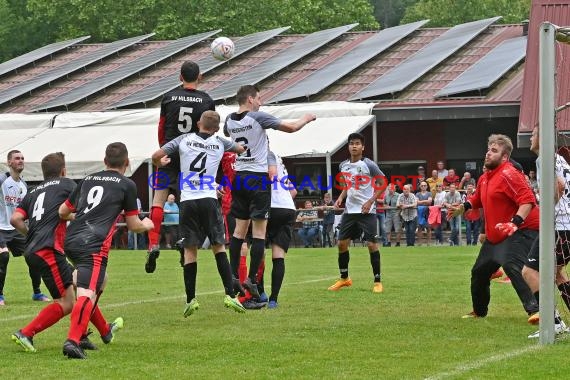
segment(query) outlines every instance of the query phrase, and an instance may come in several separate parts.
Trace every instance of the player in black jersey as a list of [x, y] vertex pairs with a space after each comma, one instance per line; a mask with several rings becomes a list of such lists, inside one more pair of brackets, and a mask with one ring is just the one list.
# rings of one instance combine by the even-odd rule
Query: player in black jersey
[[[73, 289], [73, 268], [67, 261], [63, 252], [63, 240], [65, 236], [66, 222], [60, 219], [58, 213], [59, 206], [65, 201], [76, 186], [74, 181], [65, 177], [65, 160], [62, 152], [48, 154], [43, 158], [41, 163], [44, 180], [41, 184], [29, 191], [12, 215], [10, 222], [22, 235], [26, 236], [26, 241], [24, 253], [27, 264], [39, 272], [54, 301], [42, 309], [40, 313], [26, 326], [12, 335], [12, 340], [23, 347], [25, 351], [36, 352], [33, 343], [33, 337], [38, 333], [46, 329], [71, 312], [75, 299], [75, 293]], [[28, 226], [24, 223], [28, 219]]]
[[121, 141], [107, 145], [104, 161], [107, 169], [85, 177], [59, 209], [61, 219], [72, 220], [68, 227], [64, 246], [67, 257], [75, 264], [77, 272], [77, 301], [71, 313], [71, 321], [68, 337], [63, 347], [63, 354], [71, 358], [86, 358], [85, 354], [79, 346], [80, 339], [90, 320], [100, 332], [103, 343], [111, 343], [115, 332], [122, 327], [123, 319], [118, 317], [111, 325], [107, 323], [97, 304], [106, 283], [106, 270], [108, 255], [118, 216], [124, 211], [127, 228], [135, 233], [143, 233], [153, 228], [152, 220], [145, 218], [141, 221], [138, 216], [136, 183], [123, 175], [129, 165], [128, 152], [126, 147]]
[[[201, 76], [199, 67], [195, 62], [187, 61], [182, 64], [180, 75], [182, 86], [165, 94], [162, 99], [158, 132], [158, 138], [159, 146], [163, 146], [168, 142], [183, 134], [191, 132], [198, 132], [197, 124], [203, 112], [209, 110], [215, 111], [215, 104], [212, 98], [204, 92], [197, 89]], [[154, 229], [148, 233], [149, 247], [145, 269], [146, 273], [153, 273], [156, 268], [156, 260], [159, 256], [159, 245], [161, 229], [161, 224], [163, 220], [163, 206], [170, 192], [177, 193], [179, 189], [178, 181], [180, 169], [179, 157], [173, 157], [168, 165], [157, 170], [155, 177], [155, 191], [149, 217], [154, 222]]]

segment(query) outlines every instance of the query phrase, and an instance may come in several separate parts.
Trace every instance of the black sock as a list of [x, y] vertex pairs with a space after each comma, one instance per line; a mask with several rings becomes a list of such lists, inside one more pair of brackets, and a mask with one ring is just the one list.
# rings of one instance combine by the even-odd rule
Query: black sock
[[250, 252], [250, 265], [249, 269], [248, 276], [252, 282], [252, 283], [256, 284], [256, 276], [260, 265], [263, 258], [265, 247], [265, 240], [263, 239], [253, 238], [251, 247]]
[[539, 302], [539, 291], [538, 291], [534, 293], [535, 298], [537, 303], [539, 304], [540, 300]]
[[41, 273], [31, 267], [28, 267], [29, 271], [29, 275], [31, 279], [34, 294], [40, 294], [41, 292], [40, 285], [41, 287]]
[[[260, 264], [260, 269], [259, 269], [257, 274], [256, 275], [256, 279], [257, 283], [258, 291], [260, 294], [265, 292], [264, 289], [264, 284], [265, 258], [263, 258]], [[262, 265], [263, 266], [263, 270], [261, 270]]]
[[380, 254], [378, 250], [377, 250], [373, 252], [370, 252], [370, 260], [373, 272], [374, 278], [374, 282], [381, 282], [381, 270], [380, 272], [381, 265], [380, 258]]
[[338, 258], [338, 262], [340, 273], [340, 277], [344, 279], [348, 278], [349, 277], [348, 272], [348, 266], [350, 258], [349, 253], [349, 251], [345, 251], [347, 252], [343, 252], [339, 253]]
[[3, 295], [3, 290], [5, 282], [5, 280], [7, 272], [7, 268], [9, 260], [10, 257], [8, 252], [4, 252], [0, 253], [0, 295]]
[[222, 280], [226, 295], [229, 295], [233, 297], [233, 283], [230, 265], [227, 257], [226, 252], [222, 252], [215, 254], [216, 263], [219, 274]]
[[232, 275], [236, 278], [239, 278], [238, 271], [239, 265], [240, 263], [241, 249], [244, 239], [239, 239], [233, 236], [232, 236], [230, 240], [230, 246], [229, 251], [231, 270]]
[[196, 274], [197, 276], [197, 262], [185, 264], [183, 268], [185, 290], [187, 298], [187, 303], [191, 302], [192, 299], [195, 298]]
[[278, 296], [283, 282], [285, 271], [285, 267], [284, 258], [277, 258], [272, 260], [271, 290], [271, 294], [269, 300], [277, 301]]
[[568, 309], [570, 310], [570, 282], [566, 282], [559, 285], [558, 286], [559, 292], [560, 290], [561, 297], [563, 300]]

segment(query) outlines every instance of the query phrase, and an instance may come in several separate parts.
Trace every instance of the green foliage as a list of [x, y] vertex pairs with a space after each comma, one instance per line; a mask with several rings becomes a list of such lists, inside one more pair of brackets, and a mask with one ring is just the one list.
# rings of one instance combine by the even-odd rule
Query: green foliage
[[385, 28], [399, 25], [401, 20], [406, 10], [420, 0], [371, 0], [371, 2], [374, 7], [374, 15], [376, 19], [384, 29]]
[[519, 23], [523, 20], [529, 18], [530, 6], [531, 0], [421, 0], [413, 6], [407, 9], [402, 21], [404, 23], [427, 19], [431, 20], [428, 26], [454, 26], [463, 23], [498, 16], [503, 16], [499, 23]]
[[379, 27], [373, 15], [373, 8], [368, 0], [282, 0], [278, 2], [271, 0], [244, 1], [230, 0], [110, 0], [87, 1], [82, 0], [0, 0], [0, 15], [3, 21], [0, 27], [0, 61], [4, 60], [53, 42], [91, 34], [90, 42], [107, 42], [153, 32], [156, 39], [173, 39], [222, 28], [225, 35], [238, 36], [284, 26], [291, 26], [290, 33], [307, 33], [352, 23], [360, 23], [358, 30], [373, 30]]

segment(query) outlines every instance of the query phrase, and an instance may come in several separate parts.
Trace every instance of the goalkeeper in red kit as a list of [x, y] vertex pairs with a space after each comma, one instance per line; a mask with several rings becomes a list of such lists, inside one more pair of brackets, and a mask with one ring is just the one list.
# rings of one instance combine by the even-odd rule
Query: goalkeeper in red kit
[[538, 233], [539, 225], [539, 212], [534, 194], [522, 173], [509, 161], [513, 146], [509, 136], [493, 134], [488, 138], [488, 150], [486, 154], [484, 164], [487, 170], [481, 177], [476, 192], [468, 197], [467, 201], [449, 211], [448, 216], [456, 216], [473, 209], [484, 208], [484, 217], [486, 238], [471, 271], [471, 293], [473, 310], [463, 318], [486, 317], [490, 300], [490, 277], [501, 265], [509, 278], [526, 312], [530, 316], [538, 312], [538, 304], [532, 292], [523, 277], [521, 272], [532, 244]]

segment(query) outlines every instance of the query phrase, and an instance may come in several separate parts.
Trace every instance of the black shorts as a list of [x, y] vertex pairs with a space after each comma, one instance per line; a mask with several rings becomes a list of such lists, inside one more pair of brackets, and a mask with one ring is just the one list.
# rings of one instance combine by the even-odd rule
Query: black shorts
[[296, 212], [295, 210], [280, 208], [271, 208], [267, 228], [267, 241], [269, 245], [274, 244], [282, 248], [287, 253], [292, 237], [293, 226], [296, 219]]
[[235, 218], [245, 220], [249, 219], [258, 220], [268, 219], [271, 202], [271, 184], [269, 182], [267, 173], [241, 172], [237, 172], [232, 185], [232, 198], [231, 213]]
[[170, 193], [178, 194], [180, 189], [179, 183], [180, 165], [179, 156], [180, 155], [176, 154], [168, 157], [172, 160], [168, 165], [157, 169], [158, 174], [159, 175], [155, 174], [154, 179], [154, 189], [160, 190], [161, 189], [169, 189]]
[[18, 257], [23, 255], [25, 251], [26, 243], [26, 238], [22, 235], [16, 230], [0, 230], [0, 248], [4, 248], [7, 247], [14, 257]]
[[350, 239], [352, 240], [359, 239], [362, 235], [364, 240], [371, 243], [378, 243], [378, 237], [376, 214], [346, 214], [342, 214], [339, 226], [339, 233], [338, 240], [343, 240]]
[[106, 269], [108, 258], [107, 256], [98, 252], [89, 254], [87, 253], [82, 253], [67, 251], [66, 254], [68, 258], [73, 264], [77, 272], [77, 287], [91, 290], [97, 293], [100, 291], [106, 274]]
[[67, 260], [64, 254], [59, 253], [52, 248], [45, 248], [26, 256], [26, 261], [30, 268], [32, 268], [41, 273], [42, 279], [53, 299], [57, 299], [62, 298], [67, 288], [73, 284], [73, 274], [74, 268]]
[[[567, 265], [570, 261], [570, 231], [564, 230], [562, 231], [555, 231], [556, 234], [555, 239], [555, 246], [556, 266], [563, 266]], [[535, 270], [539, 272], [539, 237], [537, 236], [529, 252], [527, 261], [525, 264], [526, 266]]]
[[208, 237], [212, 245], [217, 244], [225, 244], [225, 226], [221, 212], [221, 208], [217, 199], [211, 198], [203, 198], [201, 199], [181, 201], [180, 208], [180, 231], [181, 237], [185, 238], [184, 243], [184, 247], [201, 247], [206, 237]]

